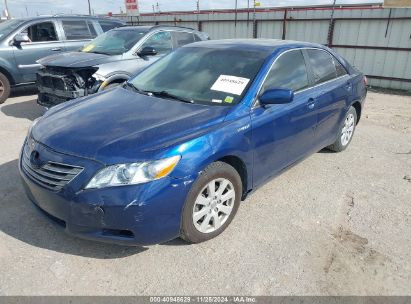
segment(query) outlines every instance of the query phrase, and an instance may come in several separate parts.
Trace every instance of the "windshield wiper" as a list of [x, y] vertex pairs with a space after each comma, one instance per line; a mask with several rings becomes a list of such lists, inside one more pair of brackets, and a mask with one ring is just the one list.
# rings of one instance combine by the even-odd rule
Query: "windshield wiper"
[[126, 81], [123, 86], [126, 88], [129, 88], [138, 93], [146, 95], [149, 95], [148, 92], [142, 90], [137, 87], [133, 84], [128, 81]]
[[166, 91], [147, 91], [148, 95], [153, 95], [157, 97], [162, 97], [176, 100], [181, 101], [187, 103], [193, 103], [195, 102], [191, 99], [184, 98], [173, 94]]

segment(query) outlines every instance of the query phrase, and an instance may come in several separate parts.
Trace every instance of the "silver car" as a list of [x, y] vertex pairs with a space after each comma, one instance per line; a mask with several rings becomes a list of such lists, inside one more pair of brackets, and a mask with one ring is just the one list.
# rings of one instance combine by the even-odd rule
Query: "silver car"
[[46, 57], [38, 61], [43, 67], [37, 74], [37, 83], [39, 91], [38, 103], [43, 106], [49, 108], [62, 102], [96, 93], [118, 85], [129, 79], [133, 75], [171, 51], [186, 44], [209, 39], [207, 34], [189, 28], [170, 26], [126, 26], [109, 31], [99, 36], [83, 47], [80, 51], [64, 53]]

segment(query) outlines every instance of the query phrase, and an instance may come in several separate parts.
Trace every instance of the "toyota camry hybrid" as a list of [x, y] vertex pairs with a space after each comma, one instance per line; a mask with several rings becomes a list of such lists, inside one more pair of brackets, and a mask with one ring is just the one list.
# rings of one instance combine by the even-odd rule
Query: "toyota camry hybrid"
[[349, 145], [360, 117], [366, 92], [366, 77], [332, 50], [321, 45], [301, 42], [273, 40], [220, 40], [199, 42], [182, 47], [159, 60], [122, 85], [113, 89], [58, 105], [32, 124], [22, 149], [19, 166], [25, 190], [31, 201], [69, 233], [84, 238], [122, 244], [141, 245], [160, 243], [179, 237], [193, 243], [205, 241], [219, 235], [232, 221], [242, 200], [252, 191], [297, 162], [325, 147], [337, 152], [342, 151]]

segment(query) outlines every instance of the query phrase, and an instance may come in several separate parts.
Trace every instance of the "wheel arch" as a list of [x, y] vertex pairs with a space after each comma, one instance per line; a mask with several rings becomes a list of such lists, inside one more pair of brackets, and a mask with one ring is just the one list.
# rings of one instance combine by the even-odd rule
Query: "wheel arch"
[[125, 74], [116, 74], [109, 77], [103, 82], [104, 86], [102, 84], [100, 87], [98, 91], [103, 91], [105, 87], [111, 84], [116, 83], [121, 83], [127, 81], [130, 77], [129, 75]]
[[247, 167], [245, 163], [240, 157], [233, 155], [227, 155], [216, 160], [216, 161], [220, 161], [226, 163], [231, 166], [237, 171], [240, 176], [242, 183], [243, 191], [241, 200], [242, 199], [243, 200], [247, 197], [249, 183], [248, 178], [248, 172]]
[[10, 85], [14, 85], [15, 83], [15, 81], [12, 75], [7, 69], [2, 66], [0, 66], [0, 73], [4, 74], [8, 79], [10, 83]]
[[360, 102], [359, 101], [355, 101], [352, 105], [356, 111], [357, 117], [357, 125], [360, 120], [362, 112], [362, 106]]

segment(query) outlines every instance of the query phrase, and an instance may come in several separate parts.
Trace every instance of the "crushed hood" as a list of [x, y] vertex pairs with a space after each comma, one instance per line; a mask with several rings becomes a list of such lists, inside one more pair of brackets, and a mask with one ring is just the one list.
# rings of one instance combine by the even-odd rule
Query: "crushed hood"
[[118, 60], [118, 56], [112, 56], [108, 55], [91, 53], [81, 52], [68, 52], [64, 53], [48, 56], [37, 61], [39, 63], [44, 66], [53, 67], [83, 68], [111, 62]]
[[158, 98], [139, 94], [118, 86], [118, 88], [60, 105], [48, 111], [32, 130], [32, 135], [35, 140], [59, 152], [77, 156], [91, 158], [107, 164], [143, 160], [151, 156], [155, 151], [162, 151], [172, 146], [196, 137], [222, 125], [229, 108], [224, 106], [209, 106], [183, 103], [179, 101]]

